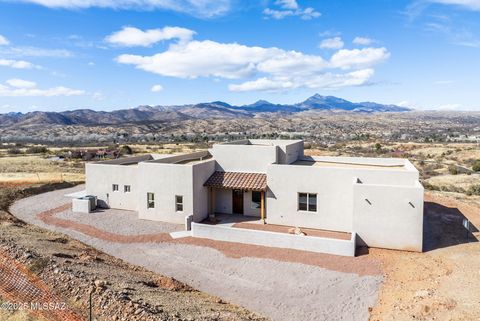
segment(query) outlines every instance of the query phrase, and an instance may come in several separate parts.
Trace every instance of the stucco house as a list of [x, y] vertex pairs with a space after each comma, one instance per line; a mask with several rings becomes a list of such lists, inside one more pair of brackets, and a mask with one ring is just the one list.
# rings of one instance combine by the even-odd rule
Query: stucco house
[[[99, 206], [136, 211], [140, 219], [186, 224], [203, 237], [222, 239], [233, 239], [234, 232], [206, 230], [208, 226], [201, 223], [216, 217], [249, 217], [268, 225], [296, 227], [348, 233], [352, 233], [353, 244], [364, 244], [368, 246], [403, 250], [422, 251], [423, 223], [423, 188], [419, 181], [419, 171], [406, 159], [382, 158], [322, 157], [304, 156], [304, 144], [302, 140], [260, 140], [253, 139], [215, 144], [207, 151], [178, 155], [147, 155], [86, 164], [86, 193], [97, 197]], [[237, 239], [256, 244], [273, 243], [277, 236], [273, 234], [262, 234], [262, 239], [257, 242], [251, 241], [260, 234], [243, 234]], [[309, 237], [280, 240], [281, 246], [296, 248]], [[335, 253], [330, 243], [322, 243], [323, 252]], [[221, 237], [217, 233], [230, 233]]]

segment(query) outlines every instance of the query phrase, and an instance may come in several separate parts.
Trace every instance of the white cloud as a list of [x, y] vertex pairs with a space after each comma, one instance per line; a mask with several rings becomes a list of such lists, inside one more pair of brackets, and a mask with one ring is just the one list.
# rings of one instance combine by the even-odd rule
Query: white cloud
[[337, 68], [347, 69], [354, 68], [362, 68], [372, 66], [379, 63], [384, 61], [389, 58], [390, 54], [385, 47], [380, 48], [372, 48], [354, 49], [350, 50], [346, 49], [342, 49], [337, 52], [331, 57], [330, 61], [332, 67]]
[[476, 11], [480, 11], [480, 0], [429, 0], [430, 2], [448, 5], [454, 5], [462, 7], [466, 9]]
[[203, 41], [191, 41], [183, 45], [176, 44], [170, 46], [169, 50], [150, 56], [128, 55], [127, 53], [116, 58], [119, 63], [132, 64], [140, 69], [162, 75], [183, 78], [192, 78], [213, 76], [231, 79], [246, 77], [252, 75], [255, 71], [256, 65], [266, 59], [282, 52], [281, 50], [274, 48], [250, 47], [234, 43], [220, 43], [208, 40]]
[[152, 86], [151, 91], [154, 92], [159, 92], [163, 91], [163, 86], [159, 84]]
[[231, 8], [231, 0], [11, 0], [11, 1], [36, 4], [51, 8], [59, 8], [75, 10], [76, 9], [84, 9], [93, 7], [104, 8], [110, 8], [120, 10], [126, 10], [130, 9], [151, 11], [150, 10], [162, 9], [175, 11], [188, 14], [195, 16], [209, 18], [226, 14]]
[[143, 31], [134, 27], [123, 27], [122, 30], [116, 32], [106, 37], [105, 40], [109, 43], [117, 45], [130, 47], [135, 46], [141, 46], [146, 47], [164, 40], [178, 39], [182, 42], [189, 41], [195, 33], [194, 31], [184, 28], [167, 26], [161, 29], [152, 29]]
[[296, 0], [277, 0], [274, 4], [278, 6], [278, 9], [266, 8], [263, 12], [266, 17], [268, 17], [279, 20], [291, 16], [297, 16], [304, 20], [308, 20], [320, 17], [321, 13], [317, 11], [312, 7], [302, 8], [299, 6]]
[[353, 41], [353, 44], [362, 45], [367, 46], [373, 44], [375, 41], [372, 39], [365, 37], [355, 37]]
[[340, 37], [335, 37], [333, 38], [329, 38], [322, 40], [319, 46], [320, 48], [329, 49], [339, 49], [343, 48], [344, 44], [344, 43]]
[[296, 0], [278, 0], [274, 3], [277, 5], [285, 9], [297, 9], [299, 8], [298, 4]]
[[0, 59], [0, 66], [8, 67], [16, 69], [26, 69], [41, 68], [38, 66], [34, 65], [34, 64], [27, 61], [21, 60], [14, 60], [4, 59]]
[[6, 85], [0, 84], [0, 97], [24, 97], [28, 96], [33, 97], [42, 97], [65, 96], [73, 96], [86, 95], [86, 92], [82, 90], [71, 89], [71, 88], [61, 86], [44, 89], [37, 88], [37, 86], [35, 82], [19, 79], [10, 79], [5, 82]]
[[19, 56], [26, 57], [38, 57], [61, 58], [65, 58], [72, 57], [73, 53], [67, 50], [63, 49], [48, 49], [28, 46], [26, 47], [15, 47], [1, 48], [0, 53], [6, 56], [10, 56], [19, 57]]
[[95, 66], [95, 62], [90, 61], [90, 62], [87, 63], [88, 66]]
[[10, 42], [9, 42], [7, 38], [1, 35], [0, 36], [0, 45], [9, 45]]
[[237, 92], [254, 91], [278, 91], [295, 89], [304, 87], [305, 88], [316, 89], [320, 88], [325, 89], [333, 89], [337, 88], [363, 85], [367, 83], [374, 73], [374, 69], [364, 69], [348, 73], [340, 74], [328, 72], [326, 73], [313, 75], [307, 78], [301, 77], [277, 77], [269, 78], [263, 77], [252, 81], [248, 81], [240, 84], [229, 84], [229, 90]]
[[20, 88], [31, 88], [36, 87], [37, 84], [35, 82], [31, 81], [24, 80], [20, 79], [10, 79], [6, 81], [6, 84], [10, 85], [11, 87]]
[[248, 46], [236, 43], [222, 43], [209, 40], [198, 41], [192, 40], [183, 43], [174, 42], [169, 45], [168, 49], [150, 56], [127, 54], [120, 55], [115, 59], [119, 63], [133, 65], [138, 69], [164, 76], [184, 78], [210, 77], [228, 79], [244, 79], [248, 81], [238, 84], [230, 84], [229, 89], [235, 91], [258, 90], [284, 90], [302, 87], [313, 88], [336, 88], [344, 86], [356, 86], [366, 84], [374, 73], [373, 66], [387, 59], [390, 55], [386, 48], [341, 49], [336, 52], [327, 60], [318, 55], [307, 54], [297, 51], [271, 47]]

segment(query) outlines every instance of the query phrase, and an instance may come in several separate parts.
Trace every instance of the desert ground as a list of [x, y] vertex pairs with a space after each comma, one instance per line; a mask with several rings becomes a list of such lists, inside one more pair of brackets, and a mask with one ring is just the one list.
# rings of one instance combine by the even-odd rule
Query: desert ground
[[[169, 224], [144, 224], [127, 211], [102, 212], [92, 220], [69, 211], [64, 195], [68, 190], [62, 189], [40, 194], [44, 189], [32, 190], [32, 186], [52, 186], [82, 189], [77, 184], [83, 180], [83, 162], [78, 160], [52, 161], [47, 158], [56, 152], [52, 147], [47, 155], [3, 155], [0, 159], [0, 181], [2, 185], [1, 254], [21, 264], [51, 292], [66, 301], [71, 312], [86, 315], [89, 290], [94, 289], [93, 310], [100, 320], [114, 314], [118, 319], [165, 320], [400, 320], [480, 320], [480, 241], [480, 220], [479, 173], [472, 170], [474, 162], [480, 158], [480, 149], [475, 143], [405, 143], [352, 141], [328, 146], [313, 146], [305, 152], [311, 155], [348, 155], [409, 158], [419, 170], [425, 188], [424, 253], [417, 253], [376, 249], [358, 249], [356, 258], [351, 258], [188, 238], [173, 239], [167, 234], [180, 228]], [[168, 153], [205, 149], [203, 145], [190, 144], [133, 145], [134, 153]], [[9, 312], [2, 309], [1, 320], [35, 320], [39, 318], [23, 311]], [[464, 218], [470, 221], [470, 232], [463, 226]], [[18, 201], [7, 211], [13, 199], [21, 197]], [[3, 302], [12, 301], [0, 292]], [[152, 241], [144, 236], [158, 234]]]

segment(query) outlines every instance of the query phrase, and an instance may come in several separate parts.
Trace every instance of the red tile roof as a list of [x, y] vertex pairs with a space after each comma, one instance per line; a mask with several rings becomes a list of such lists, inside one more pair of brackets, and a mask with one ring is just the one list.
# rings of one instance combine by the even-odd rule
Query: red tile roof
[[209, 178], [205, 183], [204, 186], [215, 187], [215, 188], [234, 189], [248, 190], [259, 191], [266, 191], [267, 185], [266, 174], [256, 173], [228, 172], [215, 171]]

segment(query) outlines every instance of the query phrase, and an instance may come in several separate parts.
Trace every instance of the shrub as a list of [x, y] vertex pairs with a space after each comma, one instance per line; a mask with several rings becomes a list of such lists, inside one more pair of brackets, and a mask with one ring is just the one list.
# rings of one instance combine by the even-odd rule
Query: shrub
[[449, 173], [452, 175], [456, 175], [458, 174], [458, 170], [456, 165], [449, 165], [448, 168]]
[[120, 149], [120, 151], [119, 151], [121, 155], [129, 155], [133, 154], [132, 148], [131, 147], [127, 145], [123, 145]]
[[17, 155], [22, 153], [22, 151], [20, 149], [16, 148], [11, 148], [7, 150], [7, 153], [11, 155]]
[[480, 185], [478, 184], [476, 185], [471, 185], [468, 190], [467, 193], [467, 195], [480, 195]]
[[473, 171], [478, 172], [480, 171], [480, 159], [479, 159], [475, 161], [472, 167]]
[[47, 153], [48, 151], [48, 149], [44, 146], [33, 146], [29, 148], [28, 148], [26, 152], [30, 154]]

